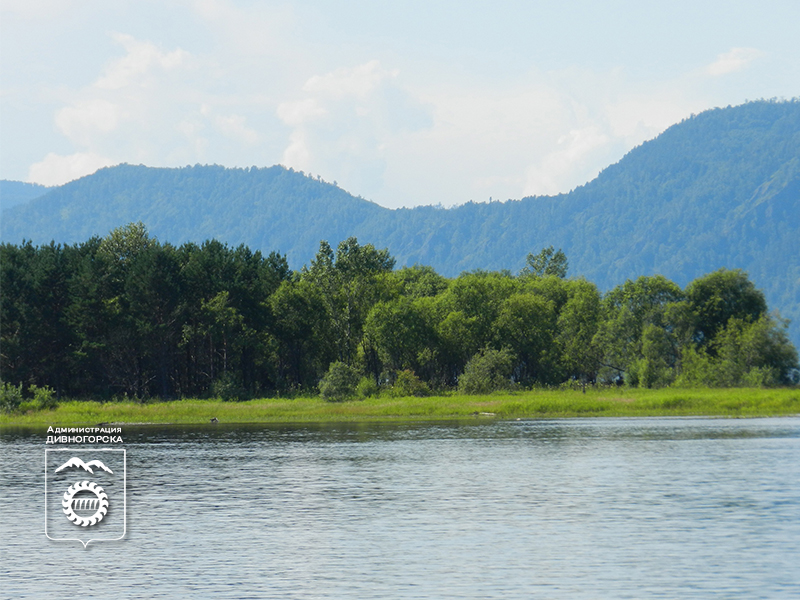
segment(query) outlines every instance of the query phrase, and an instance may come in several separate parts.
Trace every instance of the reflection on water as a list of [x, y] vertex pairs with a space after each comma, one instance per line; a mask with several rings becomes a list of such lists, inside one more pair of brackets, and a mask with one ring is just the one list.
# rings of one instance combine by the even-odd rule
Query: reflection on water
[[66, 597], [68, 589], [89, 597], [145, 598], [642, 598], [785, 598], [800, 594], [800, 418], [743, 420], [681, 419], [603, 419], [540, 421], [273, 426], [131, 427], [123, 429], [128, 458], [128, 534], [124, 541], [88, 545], [48, 541], [42, 531], [44, 432], [4, 431], [0, 442], [2, 497], [2, 596], [12, 598]]

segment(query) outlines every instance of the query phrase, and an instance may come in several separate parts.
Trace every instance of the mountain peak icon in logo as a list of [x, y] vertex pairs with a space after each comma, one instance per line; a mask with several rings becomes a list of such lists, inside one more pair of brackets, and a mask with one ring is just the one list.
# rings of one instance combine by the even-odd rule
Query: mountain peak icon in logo
[[95, 472], [91, 469], [94, 467], [99, 468], [113, 475], [113, 471], [107, 467], [99, 460], [92, 460], [85, 464], [79, 457], [73, 457], [56, 469], [55, 472], [59, 472], [70, 467], [77, 467], [82, 468], [92, 474]]

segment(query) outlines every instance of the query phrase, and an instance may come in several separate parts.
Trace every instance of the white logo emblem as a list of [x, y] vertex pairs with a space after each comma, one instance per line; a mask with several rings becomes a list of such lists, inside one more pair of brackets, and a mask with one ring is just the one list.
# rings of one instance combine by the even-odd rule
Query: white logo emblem
[[[85, 481], [81, 481], [70, 486], [65, 494], [62, 503], [64, 513], [68, 519], [77, 525], [85, 526], [93, 526], [100, 522], [107, 513], [109, 504], [107, 495], [99, 485], [93, 482]], [[96, 497], [92, 499], [86, 498], [77, 498], [74, 496], [84, 491], [89, 491]], [[91, 516], [83, 517], [75, 512], [86, 510], [92, 511]]]
[[[87, 546], [90, 541], [110, 541], [122, 539], [125, 535], [126, 521], [126, 455], [124, 449], [83, 449], [79, 450], [61, 449], [46, 449], [46, 491], [45, 530], [47, 537], [53, 540], [77, 540]], [[72, 538], [78, 530], [75, 526], [91, 531], [91, 539]], [[83, 471], [81, 481], [75, 481], [75, 469]], [[54, 504], [59, 500], [61, 519], [53, 519], [58, 513]], [[81, 457], [91, 455], [91, 460], [84, 462]], [[63, 490], [69, 484], [59, 497], [56, 488]], [[93, 476], [91, 480], [85, 478], [87, 473]], [[65, 453], [71, 457], [64, 462]]]

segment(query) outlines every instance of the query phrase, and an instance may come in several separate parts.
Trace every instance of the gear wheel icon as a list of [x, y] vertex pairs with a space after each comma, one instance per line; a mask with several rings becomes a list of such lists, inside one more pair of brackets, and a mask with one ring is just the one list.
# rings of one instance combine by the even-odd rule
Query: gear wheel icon
[[[63, 512], [70, 521], [77, 525], [85, 527], [94, 525], [100, 522], [106, 514], [109, 506], [108, 497], [101, 486], [96, 483], [87, 481], [82, 481], [71, 485], [65, 493], [62, 502]], [[75, 495], [82, 491], [91, 491], [96, 497], [96, 499], [87, 500], [79, 499], [75, 501], [92, 508], [96, 507], [95, 513], [88, 517], [83, 517], [76, 514], [73, 508], [73, 500]]]

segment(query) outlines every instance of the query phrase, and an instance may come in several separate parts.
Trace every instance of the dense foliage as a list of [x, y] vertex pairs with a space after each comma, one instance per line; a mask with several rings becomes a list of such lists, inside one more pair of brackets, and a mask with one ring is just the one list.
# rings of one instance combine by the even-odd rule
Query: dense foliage
[[742, 271], [719, 270], [692, 281], [685, 290], [660, 275], [630, 280], [603, 295], [586, 279], [566, 279], [566, 256], [550, 248], [529, 256], [529, 266], [520, 273], [474, 271], [449, 280], [423, 265], [397, 269], [390, 253], [348, 238], [334, 250], [324, 241], [308, 267], [293, 273], [284, 256], [230, 247], [216, 241], [176, 246], [153, 239], [140, 222], [76, 245], [0, 245], [1, 363], [5, 404], [18, 406], [23, 388], [42, 405], [50, 402], [47, 390], [76, 397], [219, 397], [228, 399], [319, 390], [332, 401], [385, 390], [398, 395], [418, 395], [457, 387], [470, 393], [530, 386], [603, 381], [650, 387], [670, 385], [774, 385], [791, 383], [797, 378], [798, 355], [786, 336], [785, 323], [768, 314], [765, 299]]

